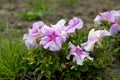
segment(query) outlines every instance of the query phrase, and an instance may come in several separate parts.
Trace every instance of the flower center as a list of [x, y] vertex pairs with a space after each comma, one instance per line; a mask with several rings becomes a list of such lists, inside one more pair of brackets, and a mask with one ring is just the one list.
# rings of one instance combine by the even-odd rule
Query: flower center
[[55, 40], [58, 35], [54, 32], [52, 32], [52, 33], [48, 35], [52, 40]]
[[52, 38], [54, 41], [56, 38], [56, 36], [53, 35]]
[[77, 55], [80, 55], [82, 52], [82, 50], [78, 48], [76, 48], [76, 51], [75, 51]]

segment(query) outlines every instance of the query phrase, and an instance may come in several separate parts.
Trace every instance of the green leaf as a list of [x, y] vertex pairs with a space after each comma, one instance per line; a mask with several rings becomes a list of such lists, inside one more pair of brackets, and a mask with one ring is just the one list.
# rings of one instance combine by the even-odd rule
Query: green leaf
[[63, 63], [62, 62], [61, 67], [65, 69], [66, 67], [67, 66]]
[[102, 20], [101, 23], [101, 25], [106, 27], [110, 27], [110, 22], [106, 20]]
[[84, 65], [83, 66], [82, 65], [80, 69], [83, 73], [84, 72], [88, 70], [88, 66]]
[[37, 77], [37, 80], [41, 80], [41, 79], [43, 75], [39, 73]]

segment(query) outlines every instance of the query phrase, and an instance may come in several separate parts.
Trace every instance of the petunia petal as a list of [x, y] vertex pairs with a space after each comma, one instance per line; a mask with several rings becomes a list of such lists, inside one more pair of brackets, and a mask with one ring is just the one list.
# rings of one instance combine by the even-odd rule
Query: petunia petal
[[69, 21], [69, 24], [66, 29], [67, 33], [71, 33], [75, 32], [76, 29], [81, 29], [83, 26], [83, 21], [79, 18], [75, 17]]
[[26, 40], [28, 38], [28, 34], [24, 34], [23, 39], [24, 40]]
[[79, 58], [76, 58], [77, 64], [79, 65], [83, 65], [82, 59], [81, 61]]
[[112, 36], [115, 35], [119, 30], [120, 32], [120, 25], [118, 24], [113, 24], [110, 29], [110, 32]]
[[95, 33], [95, 29], [91, 29], [88, 35], [88, 41], [90, 42], [94, 42], [98, 40], [98, 38], [97, 38]]
[[33, 28], [40, 28], [45, 24], [41, 21], [40, 21], [33, 23]]
[[74, 49], [75, 47], [70, 41], [69, 44], [69, 48]]
[[58, 51], [62, 48], [60, 47], [58, 47], [56, 43], [53, 41], [51, 41], [49, 48], [51, 51]]
[[89, 51], [93, 51], [94, 50], [95, 42], [86, 42], [82, 44], [81, 45], [81, 46], [84, 50]]
[[26, 39], [25, 44], [28, 49], [32, 48], [32, 46]]
[[110, 32], [109, 32], [105, 30], [97, 30], [95, 33], [98, 38], [101, 39], [105, 36], [110, 36]]

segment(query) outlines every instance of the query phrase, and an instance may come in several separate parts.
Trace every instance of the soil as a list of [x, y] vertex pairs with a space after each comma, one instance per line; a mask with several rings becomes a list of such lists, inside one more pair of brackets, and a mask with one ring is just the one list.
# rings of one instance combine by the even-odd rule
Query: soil
[[[16, 13], [20, 13], [29, 11], [30, 10], [28, 6], [32, 1], [33, 0], [0, 0], [0, 22], [2, 22], [6, 24], [7, 23], [8, 23], [10, 28], [21, 31], [22, 33], [22, 34], [28, 31], [26, 30], [31, 27], [33, 23], [34, 22], [40, 20], [45, 21], [43, 22], [50, 24], [48, 23], [54, 24], [59, 20], [62, 18], [69, 19], [73, 17], [74, 16], [80, 17], [85, 23], [85, 25], [84, 26], [88, 28], [89, 30], [89, 28], [94, 26], [93, 20], [100, 12], [104, 12], [104, 11], [120, 9], [120, 0], [78, 0], [76, 4], [72, 6], [70, 6], [66, 3], [59, 3], [54, 1], [56, 0], [53, 0], [57, 6], [56, 6], [54, 10], [55, 10], [54, 13], [55, 11], [55, 16], [47, 16], [41, 19], [31, 20], [26, 20], [19, 16], [16, 16]], [[119, 68], [115, 68], [115, 70], [113, 67], [112, 71], [116, 73], [116, 75], [120, 76], [120, 70]]]
[[[62, 18], [66, 18], [68, 19], [74, 17], [72, 16], [76, 16], [82, 18], [85, 23], [85, 25], [83, 26], [89, 27], [87, 28], [94, 26], [93, 21], [93, 20], [96, 16], [97, 14], [101, 12], [110, 10], [115, 9], [120, 9], [120, 4], [119, 6], [120, 0], [110, 0], [107, 2], [104, 0], [78, 0], [76, 4], [72, 6], [67, 5], [69, 4], [63, 3], [59, 4], [58, 2], [54, 3], [57, 5], [55, 11], [53, 12], [57, 12], [55, 14], [55, 16], [48, 16], [44, 18], [41, 19], [47, 23], [51, 23], [55, 24], [56, 22]], [[26, 20], [24, 19], [19, 16], [14, 15], [17, 13], [19, 13], [26, 12], [30, 10], [28, 6], [32, 1], [33, 0], [0, 0], [1, 9], [0, 10], [0, 21], [4, 22], [5, 24], [8, 20], [9, 24], [9, 26], [12, 28], [23, 30], [23, 29], [27, 29], [27, 27], [31, 27], [32, 23], [38, 20], [39, 19], [35, 20], [30, 20], [32, 21]], [[52, 1], [56, 2], [54, 0]], [[40, 18], [39, 20], [41, 20]]]

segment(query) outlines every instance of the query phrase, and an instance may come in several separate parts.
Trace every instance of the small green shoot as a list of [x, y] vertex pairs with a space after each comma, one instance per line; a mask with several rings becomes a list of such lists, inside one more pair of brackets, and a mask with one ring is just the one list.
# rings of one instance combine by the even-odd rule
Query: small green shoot
[[[29, 6], [30, 10], [27, 12], [22, 13], [21, 16], [26, 19], [31, 20], [39, 18], [42, 18], [48, 15], [51, 15], [52, 14], [51, 7], [52, 3], [50, 1], [38, 0], [33, 0], [31, 4]], [[50, 3], [51, 3], [51, 4], [50, 5]]]

